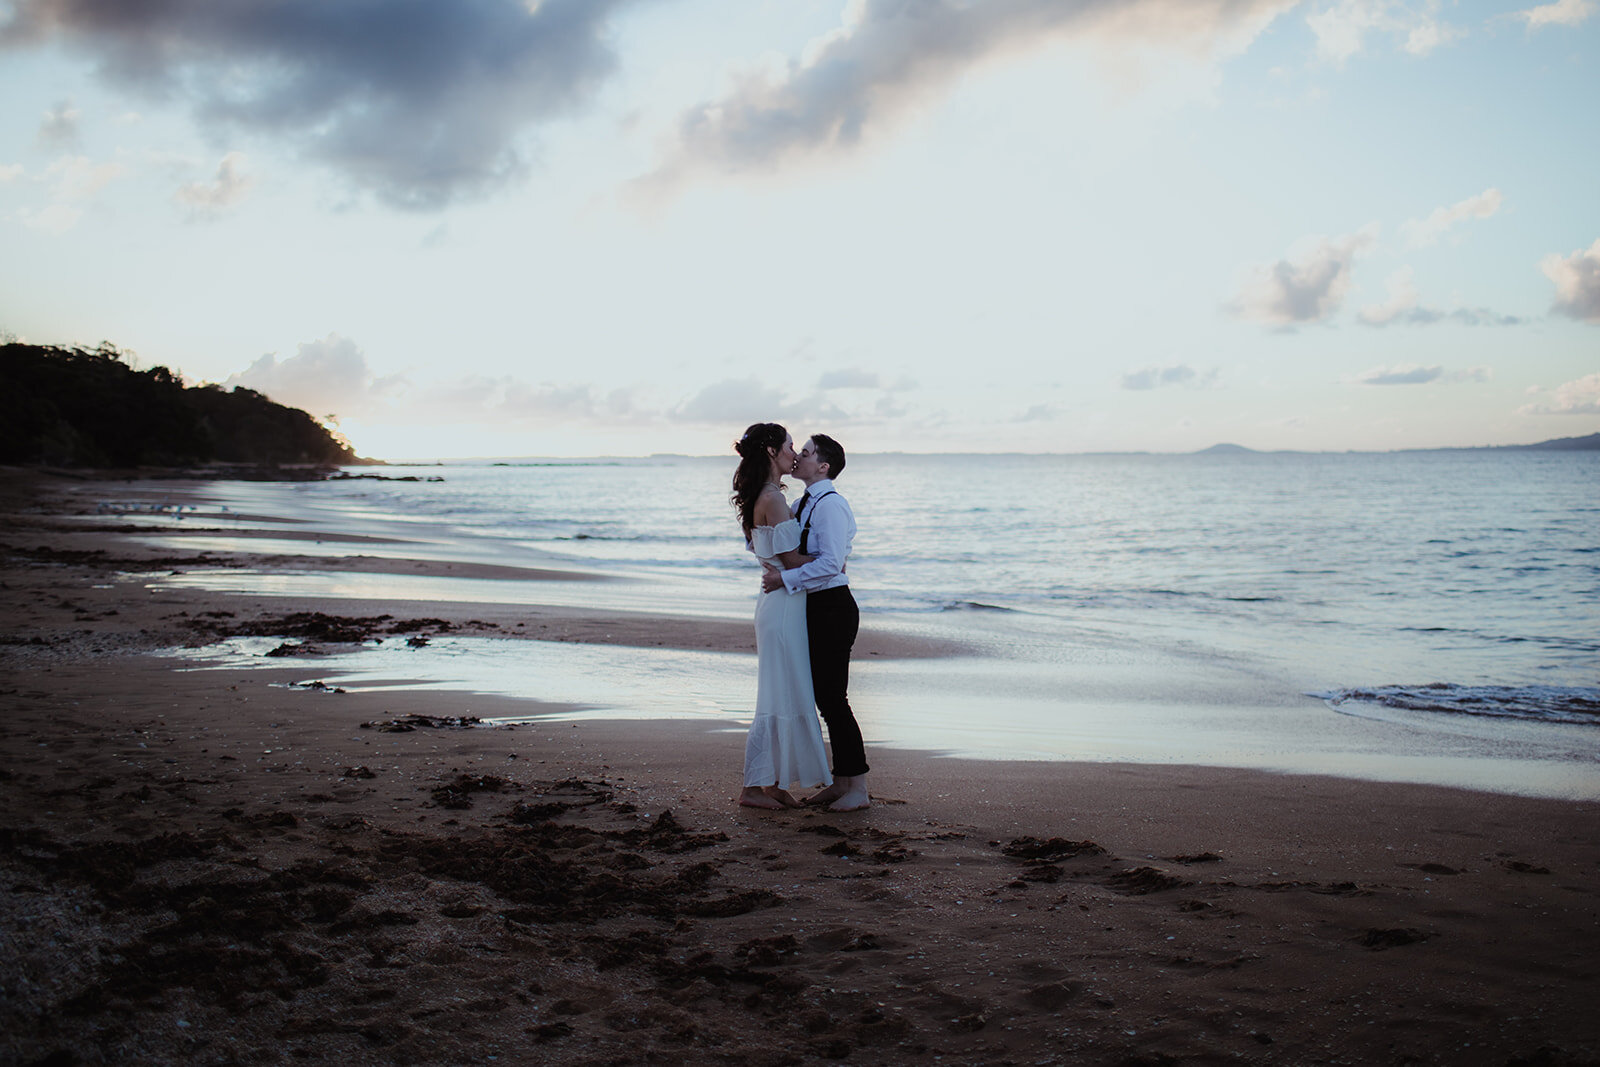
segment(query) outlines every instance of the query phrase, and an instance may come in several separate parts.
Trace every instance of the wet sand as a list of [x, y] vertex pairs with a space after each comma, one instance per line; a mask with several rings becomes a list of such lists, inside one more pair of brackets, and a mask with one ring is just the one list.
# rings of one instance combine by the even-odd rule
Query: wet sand
[[[284, 658], [282, 667], [186, 671], [153, 652], [246, 632], [324, 648], [461, 633], [747, 651], [748, 627], [667, 616], [446, 604], [348, 605], [148, 590], [127, 571], [282, 565], [273, 558], [156, 550], [62, 512], [47, 481], [2, 478], [0, 699], [6, 709], [0, 782], [5, 944], [0, 949], [0, 1045], [6, 1063], [234, 1063], [649, 1062], [1258, 1063], [1583, 1064], [1599, 1059], [1600, 846], [1595, 805], [1427, 787], [1192, 767], [961, 761], [893, 749], [876, 751], [870, 811], [759, 813], [731, 805], [743, 736], [711, 722], [558, 722], [487, 728], [453, 720], [534, 713], [535, 701], [422, 691], [336, 691], [285, 684], [316, 677], [314, 653]], [[939, 648], [873, 640], [866, 647], [883, 655], [939, 655]]]

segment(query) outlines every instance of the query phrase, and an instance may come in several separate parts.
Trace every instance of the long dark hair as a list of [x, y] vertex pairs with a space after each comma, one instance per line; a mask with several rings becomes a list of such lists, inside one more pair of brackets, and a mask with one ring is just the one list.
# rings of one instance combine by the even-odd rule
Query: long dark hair
[[784, 426], [774, 423], [758, 423], [750, 426], [734, 447], [741, 459], [732, 481], [733, 493], [729, 501], [739, 514], [743, 531], [748, 542], [753, 525], [756, 501], [770, 477], [773, 454], [767, 450], [781, 451], [789, 435]]

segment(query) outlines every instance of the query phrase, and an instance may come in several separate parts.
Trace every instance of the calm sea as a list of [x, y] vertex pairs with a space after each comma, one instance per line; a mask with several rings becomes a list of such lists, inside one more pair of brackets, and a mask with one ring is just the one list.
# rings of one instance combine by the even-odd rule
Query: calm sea
[[[1310, 690], [1380, 692], [1460, 710], [1600, 717], [1600, 457], [1589, 453], [1462, 453], [1320, 455], [1069, 456], [869, 455], [853, 459], [838, 484], [856, 511], [860, 533], [849, 565], [865, 613], [1013, 613], [1062, 624], [1064, 636], [1084, 627], [1127, 640], [1297, 663]], [[642, 460], [520, 461], [385, 471], [445, 478], [443, 482], [342, 482], [336, 490], [371, 511], [444, 523], [465, 534], [506, 540], [599, 570], [668, 574], [702, 585], [708, 602], [752, 588], [754, 571], [726, 499], [732, 464], [719, 459], [659, 458]]]
[[[1447, 453], [1028, 456], [859, 455], [839, 480], [861, 527], [849, 569], [865, 625], [963, 639], [984, 655], [958, 669], [934, 663], [874, 662], [861, 670], [860, 688], [879, 710], [878, 734], [902, 743], [984, 754], [1191, 761], [1521, 788], [1531, 764], [1555, 762], [1582, 781], [1528, 786], [1532, 791], [1600, 794], [1600, 453]], [[396, 552], [592, 570], [633, 580], [608, 583], [531, 583], [526, 599], [748, 617], [759, 578], [728, 503], [731, 459], [661, 457], [613, 460], [506, 460], [381, 469], [385, 476], [443, 480], [361, 480], [238, 488], [239, 506], [281, 509], [287, 500], [304, 520], [407, 538]], [[686, 656], [630, 665], [614, 653], [572, 653], [508, 665], [510, 689], [534, 672], [552, 692], [579, 656], [600, 655], [584, 677], [641, 678], [637, 690], [601, 700], [613, 709], [661, 701], [680, 688], [688, 704], [747, 714], [754, 680], [747, 663]], [[268, 592], [507, 599], [507, 582], [484, 591], [384, 577], [257, 576], [176, 577]], [[462, 646], [455, 671], [487, 690], [493, 646]], [[1340, 721], [1382, 723], [1358, 736]], [[581, 677], [562, 698], [584, 700]], [[1482, 759], [1512, 761], [1488, 774]]]

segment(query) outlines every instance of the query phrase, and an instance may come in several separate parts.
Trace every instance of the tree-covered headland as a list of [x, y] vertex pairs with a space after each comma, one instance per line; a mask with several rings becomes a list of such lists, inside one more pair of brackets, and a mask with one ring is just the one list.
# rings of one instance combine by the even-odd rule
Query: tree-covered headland
[[210, 384], [188, 387], [164, 365], [135, 370], [124, 353], [108, 343], [91, 350], [12, 343], [0, 345], [0, 464], [128, 468], [146, 466], [173, 467], [220, 464], [258, 466], [297, 465], [328, 466], [361, 462], [351, 448], [304, 411], [280, 404], [255, 391]]

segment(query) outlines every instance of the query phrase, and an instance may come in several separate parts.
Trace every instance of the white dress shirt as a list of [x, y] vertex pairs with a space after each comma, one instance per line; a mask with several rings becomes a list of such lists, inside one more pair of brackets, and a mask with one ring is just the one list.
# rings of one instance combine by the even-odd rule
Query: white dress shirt
[[807, 554], [814, 557], [812, 561], [797, 568], [783, 570], [780, 575], [788, 593], [811, 592], [848, 585], [845, 569], [856, 531], [856, 524], [852, 510], [844, 497], [834, 490], [832, 479], [821, 479], [807, 488], [809, 496], [802, 511], [794, 515], [803, 529], [810, 521], [810, 529], [805, 548]]

